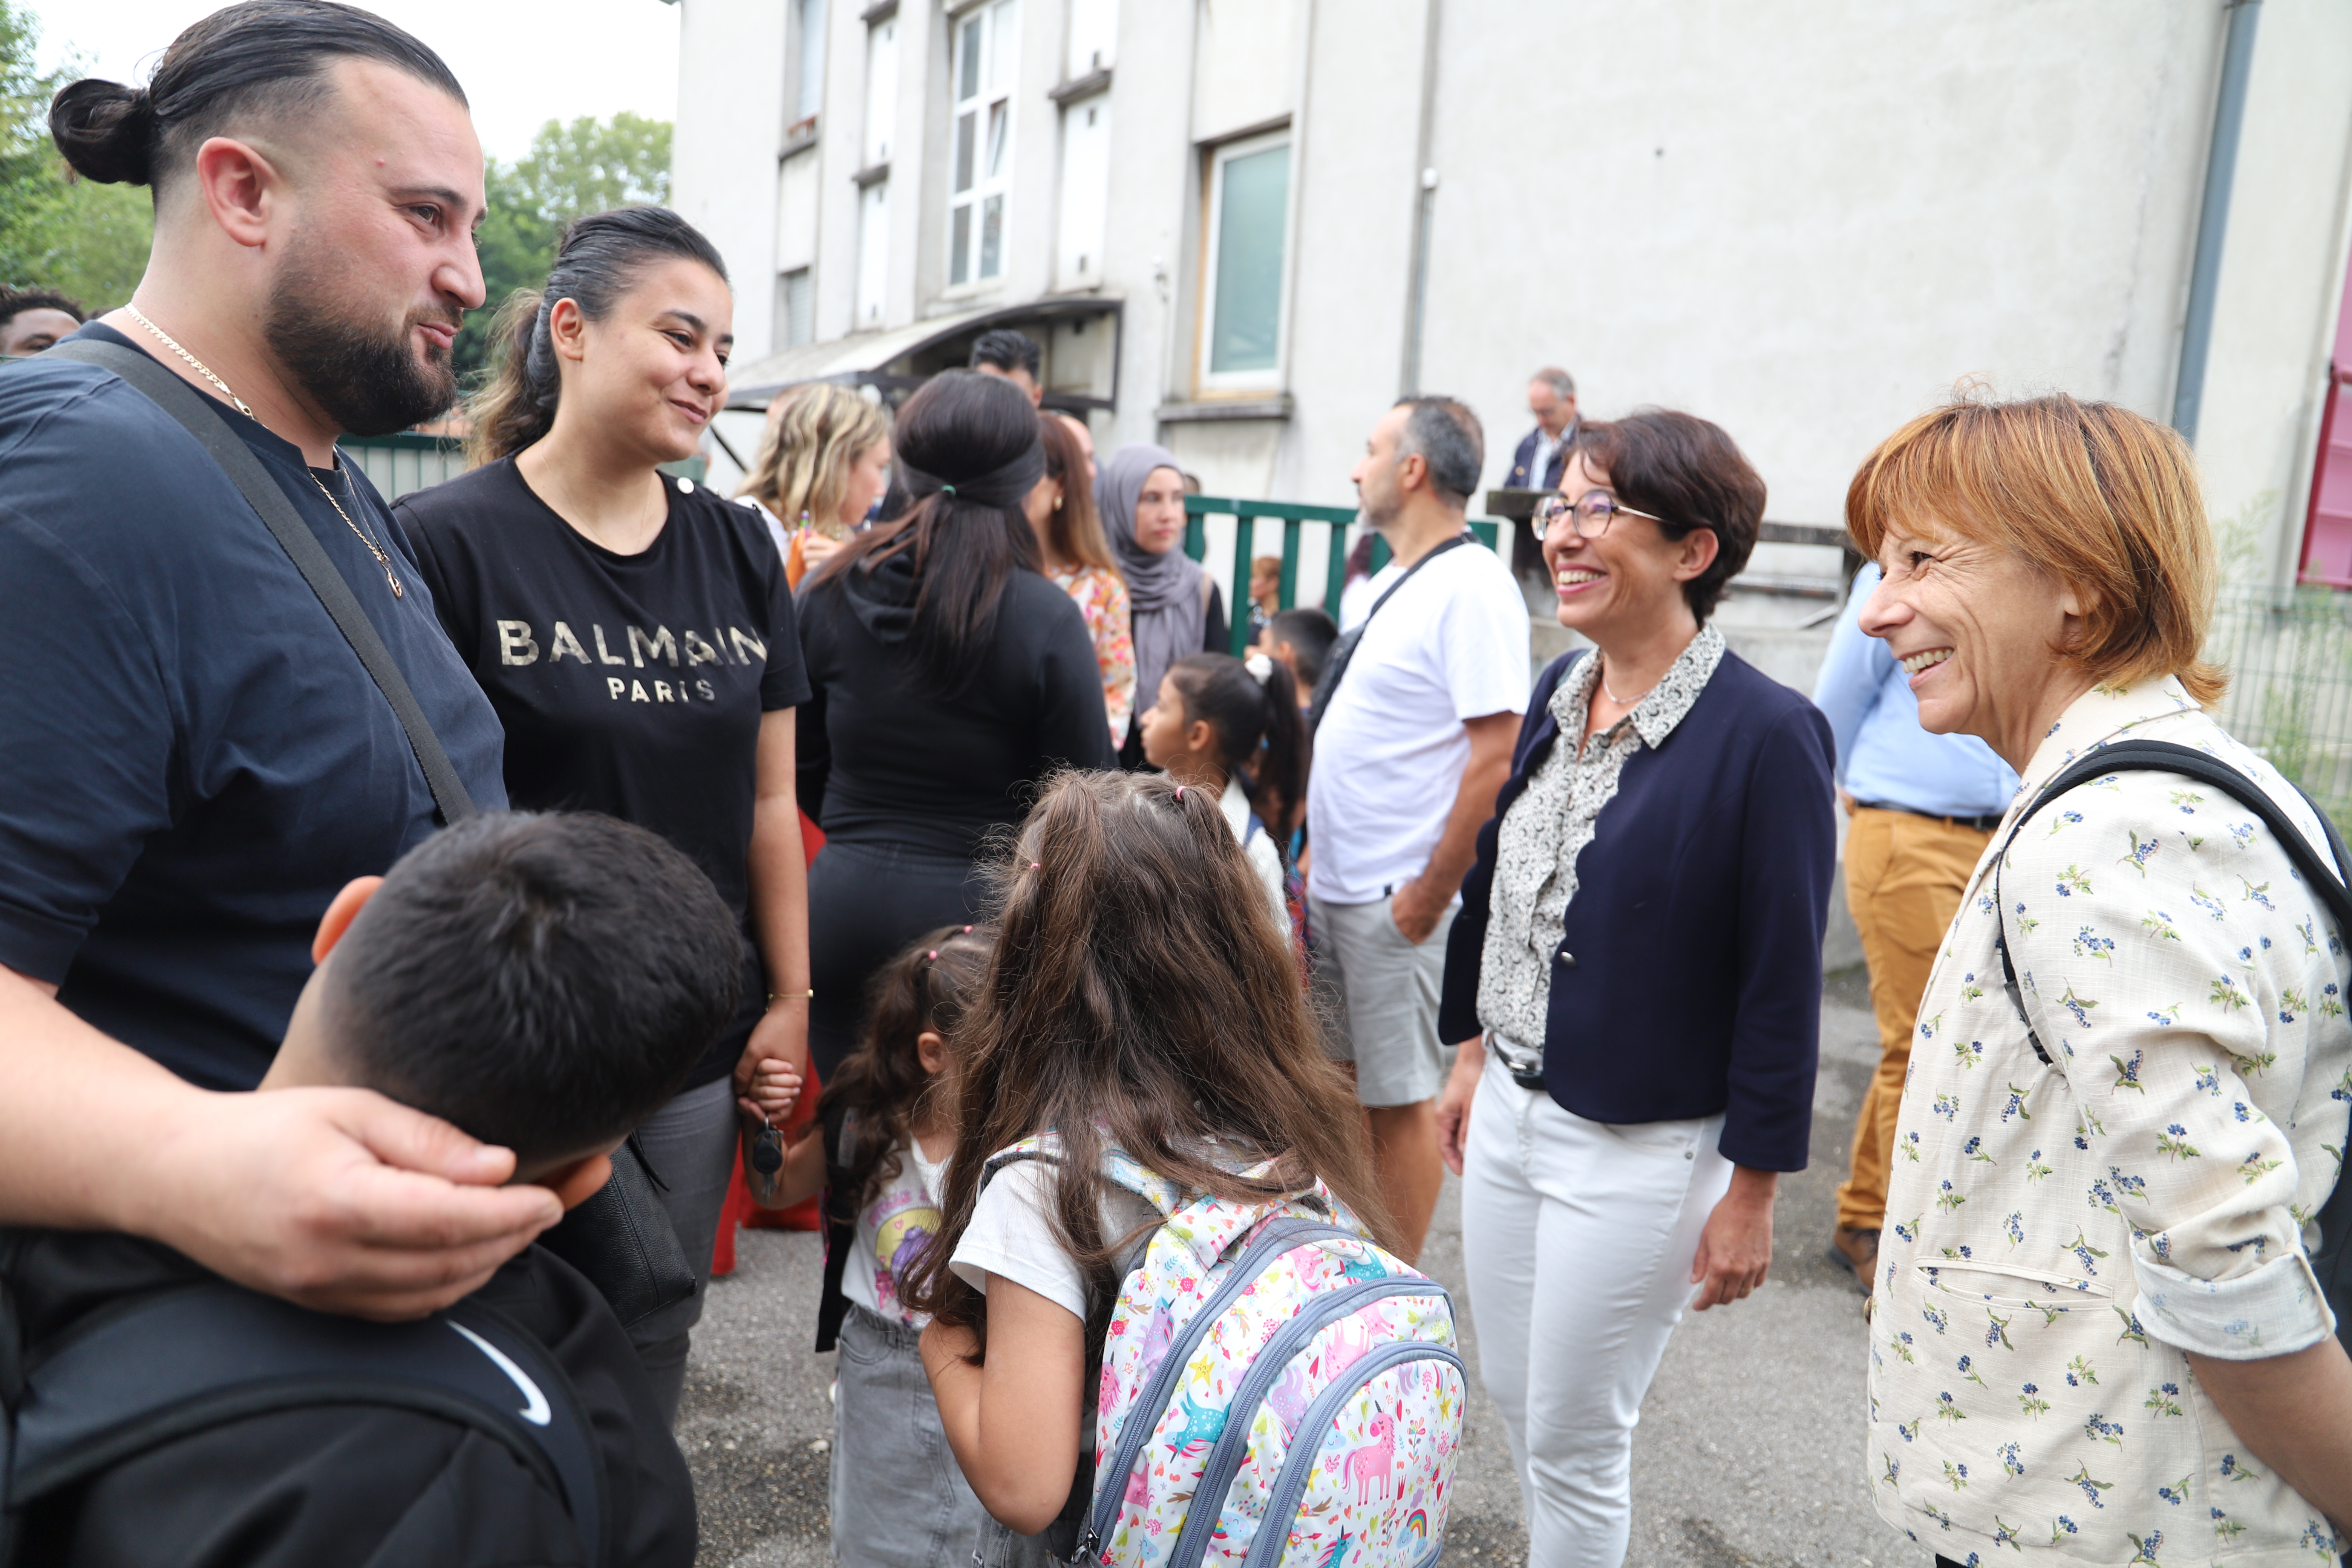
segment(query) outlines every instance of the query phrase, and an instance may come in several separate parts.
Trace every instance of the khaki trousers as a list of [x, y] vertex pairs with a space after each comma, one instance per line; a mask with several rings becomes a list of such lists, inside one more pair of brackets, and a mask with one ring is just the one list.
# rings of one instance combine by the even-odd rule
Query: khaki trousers
[[1868, 968], [1873, 1005], [1882, 1044], [1882, 1059], [1866, 1092], [1855, 1128], [1848, 1178], [1836, 1192], [1838, 1226], [1875, 1231], [1882, 1225], [1888, 1173], [1916, 1016], [1934, 962], [1990, 834], [1942, 819], [1868, 807], [1854, 810], [1843, 850], [1848, 900]]

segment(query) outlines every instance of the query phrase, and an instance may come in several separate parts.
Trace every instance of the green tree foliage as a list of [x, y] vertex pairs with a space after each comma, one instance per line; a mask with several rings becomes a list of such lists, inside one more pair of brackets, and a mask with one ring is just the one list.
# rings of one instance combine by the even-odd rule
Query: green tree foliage
[[537, 289], [546, 280], [563, 226], [580, 216], [633, 204], [666, 204], [670, 196], [671, 124], [623, 110], [607, 120], [549, 121], [537, 134], [527, 155], [510, 165], [493, 159], [487, 172], [488, 214], [477, 237], [487, 291], [487, 310], [469, 315], [454, 351], [461, 374], [478, 373], [488, 362], [489, 314], [516, 289]]
[[78, 74], [72, 62], [54, 72], [38, 73], [34, 63], [39, 27], [29, 9], [13, 0], [0, 0], [0, 284], [57, 289], [81, 299], [94, 309], [106, 309], [126, 300], [143, 271], [152, 235], [152, 203], [144, 188], [91, 184], [72, 176], [48, 139], [46, 120], [50, 97]]

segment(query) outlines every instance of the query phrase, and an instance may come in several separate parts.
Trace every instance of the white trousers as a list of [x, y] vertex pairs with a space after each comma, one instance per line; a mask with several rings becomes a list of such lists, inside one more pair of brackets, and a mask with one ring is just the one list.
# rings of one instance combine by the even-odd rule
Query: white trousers
[[1705, 1221], [1727, 1188], [1733, 1168], [1717, 1149], [1723, 1118], [1609, 1126], [1565, 1111], [1546, 1092], [1520, 1089], [1490, 1053], [1473, 1107], [1465, 1151], [1463, 1210], [1465, 1259], [1481, 1379], [1507, 1426], [1527, 1512], [1530, 1568], [1620, 1568], [1626, 1552], [1630, 1523], [1630, 1450], [1641, 1405], [1670, 1334], [1696, 1291], [1688, 1278]]

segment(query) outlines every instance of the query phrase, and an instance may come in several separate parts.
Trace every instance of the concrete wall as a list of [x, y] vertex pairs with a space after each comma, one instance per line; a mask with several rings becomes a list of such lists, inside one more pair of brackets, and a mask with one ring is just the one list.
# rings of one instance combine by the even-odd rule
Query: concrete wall
[[[1490, 481], [1523, 429], [1526, 373], [1556, 361], [1578, 375], [1586, 414], [1604, 417], [1653, 403], [1686, 408], [1724, 424], [1767, 477], [1774, 518], [1835, 523], [1853, 468], [1877, 440], [1971, 374], [2011, 395], [2057, 387], [2168, 417], [2225, 19], [2214, 0], [1815, 0], [1801, 10], [1705, 0], [1118, 0], [1102, 295], [1124, 301], [1118, 412], [1097, 417], [1097, 445], [1161, 439], [1215, 492], [1347, 504], [1361, 439], [1406, 374], [1425, 69], [1435, 71], [1426, 165], [1435, 171], [1420, 384], [1465, 396], [1486, 416]], [[2314, 441], [2321, 370], [2352, 221], [2352, 7], [2340, 0], [2264, 0], [2199, 443], [2216, 513], [2254, 507], [2256, 574], [2290, 568]], [[1007, 271], [1000, 283], [944, 290], [947, 18], [936, 0], [901, 3], [889, 325], [978, 304], [1018, 304], [1052, 289], [1060, 127], [1047, 93], [1066, 74], [1069, 0], [1024, 0]], [[685, 0], [677, 198], [739, 269], [738, 332], [748, 345], [769, 342], [786, 8], [772, 0]], [[1287, 118], [1294, 143], [1284, 419], [1163, 424], [1157, 411], [1193, 398], [1204, 144]], [[819, 334], [842, 331], [855, 286], [855, 188], [865, 36], [858, 0], [834, 0], [817, 221]], [[1815, 571], [1768, 545], [1753, 571]]]

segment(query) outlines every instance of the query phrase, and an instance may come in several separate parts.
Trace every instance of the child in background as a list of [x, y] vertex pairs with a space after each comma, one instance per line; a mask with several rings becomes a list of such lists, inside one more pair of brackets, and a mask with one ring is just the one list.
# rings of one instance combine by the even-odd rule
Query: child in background
[[[946, 1162], [954, 1143], [955, 1036], [988, 964], [993, 941], [988, 930], [963, 926], [933, 931], [897, 957], [877, 975], [865, 1038], [823, 1090], [817, 1128], [787, 1151], [780, 1171], [761, 1173], [747, 1150], [746, 1174], [754, 1200], [767, 1207], [787, 1207], [826, 1187], [827, 1253], [816, 1350], [838, 1349], [830, 1491], [833, 1554], [846, 1568], [963, 1568], [982, 1511], [950, 1451], [916, 1345], [925, 1317], [906, 1300], [905, 1273], [940, 1229], [940, 1200]], [[754, 1099], [772, 1122], [781, 1123], [798, 1082], [782, 1065], [755, 1082]]]
[[1261, 652], [1245, 660], [1203, 652], [1177, 660], [1163, 677], [1155, 704], [1142, 718], [1140, 728], [1145, 758], [1180, 785], [1209, 791], [1215, 798], [1285, 930], [1294, 923], [1282, 846], [1305, 799], [1307, 777], [1306, 731], [1287, 668]]
[[1323, 609], [1308, 606], [1281, 611], [1271, 617], [1256, 645], [1288, 668], [1296, 683], [1298, 707], [1303, 714], [1311, 709], [1316, 687], [1319, 683], [1329, 652], [1339, 637], [1339, 627]]
[[[1180, 1190], [1253, 1204], [1275, 1203], [1319, 1181], [1382, 1239], [1388, 1231], [1372, 1179], [1362, 1118], [1341, 1070], [1326, 1057], [1291, 954], [1275, 928], [1229, 917], [1259, 885], [1213, 796], [1162, 776], [1079, 773], [1050, 784], [1003, 867], [996, 959], [958, 1033], [957, 1137], [944, 1195], [945, 1229], [913, 1271], [911, 1300], [935, 1315], [921, 1345], [948, 1436], [975, 1491], [1001, 1529], [1033, 1536], [1053, 1524], [1071, 1492], [1094, 1391], [1085, 1386], [1090, 1326], [1120, 1288], [1120, 1258], [1139, 1230], [1132, 1206], [1103, 1171], [1104, 1150], [1114, 1147]], [[1060, 1159], [1011, 1163], [982, 1190], [982, 1167], [993, 1153], [1048, 1130], [1059, 1134]], [[983, 1530], [983, 1561], [1006, 1544]]]

